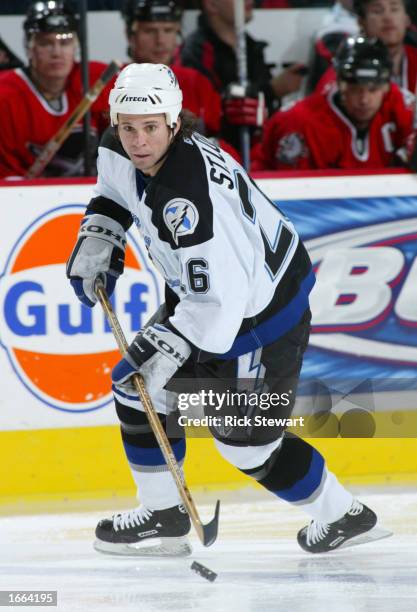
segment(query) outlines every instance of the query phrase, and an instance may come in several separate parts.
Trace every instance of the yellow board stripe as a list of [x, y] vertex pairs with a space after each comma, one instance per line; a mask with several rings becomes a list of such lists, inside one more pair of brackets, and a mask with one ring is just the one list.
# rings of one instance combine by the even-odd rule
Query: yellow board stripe
[[[0, 432], [0, 446], [2, 450], [2, 459], [0, 463], [0, 506], [16, 500], [28, 500], [32, 497], [60, 496], [70, 498], [116, 496], [134, 494], [133, 482], [125, 457], [118, 426], [92, 427]], [[320, 438], [309, 441], [324, 454], [329, 467], [345, 482], [356, 483], [404, 483], [417, 482], [417, 440], [413, 438], [335, 439]], [[212, 439], [199, 438], [187, 440], [186, 479], [190, 487], [220, 488], [233, 488], [253, 484], [251, 480], [225, 461], [216, 450]]]

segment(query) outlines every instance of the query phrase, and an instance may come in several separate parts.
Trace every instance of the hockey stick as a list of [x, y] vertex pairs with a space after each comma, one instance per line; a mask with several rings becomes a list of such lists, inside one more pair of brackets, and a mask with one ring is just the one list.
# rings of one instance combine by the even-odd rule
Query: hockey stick
[[[236, 55], [238, 76], [239, 84], [243, 87], [245, 91], [248, 84], [247, 67], [247, 56], [245, 30], [245, 17], [244, 13], [245, 9], [245, 0], [234, 0], [234, 16], [236, 39], [236, 47], [235, 51]], [[242, 126], [240, 130], [242, 159], [244, 168], [248, 171], [250, 166], [250, 132], [248, 126]]]
[[[181, 497], [200, 540], [204, 546], [209, 546], [217, 540], [219, 517], [220, 501], [216, 502], [215, 517], [206, 525], [202, 523], [196, 507], [185, 481], [168, 439], [146, 389], [144, 381], [141, 375], [137, 373], [132, 375], [131, 379], [145, 410], [148, 420], [169, 468]], [[107, 295], [105, 288], [99, 277], [95, 284], [95, 292], [102, 307], [122, 355], [126, 353], [128, 346], [125, 336]]]
[[122, 68], [118, 62], [113, 60], [105, 69], [101, 75], [87, 92], [68, 119], [65, 122], [58, 131], [48, 142], [44, 147], [37, 158], [26, 173], [25, 178], [32, 179], [38, 177], [66, 139], [74, 126], [85, 114], [114, 75]]

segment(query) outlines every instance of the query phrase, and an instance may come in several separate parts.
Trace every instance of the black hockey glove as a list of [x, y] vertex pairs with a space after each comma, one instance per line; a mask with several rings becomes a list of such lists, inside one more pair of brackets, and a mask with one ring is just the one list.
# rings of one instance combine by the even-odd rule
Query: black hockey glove
[[126, 242], [124, 229], [118, 222], [107, 216], [99, 214], [86, 215], [81, 224], [77, 242], [67, 263], [67, 276], [77, 296], [81, 302], [90, 307], [94, 306], [97, 300], [94, 290], [95, 280], [100, 274], [109, 296], [113, 293], [117, 278], [123, 273]]

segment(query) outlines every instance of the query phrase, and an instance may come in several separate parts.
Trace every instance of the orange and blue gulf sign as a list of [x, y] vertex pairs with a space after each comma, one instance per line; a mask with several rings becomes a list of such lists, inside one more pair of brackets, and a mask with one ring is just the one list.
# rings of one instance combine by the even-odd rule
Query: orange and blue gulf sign
[[[66, 204], [51, 209], [32, 221], [16, 240], [8, 256], [0, 278], [0, 346], [5, 350], [14, 373], [30, 393], [47, 406], [61, 411], [80, 412], [96, 410], [106, 405], [111, 399], [110, 371], [120, 357], [112, 333], [98, 304], [91, 310], [78, 301], [65, 275], [65, 265], [74, 245], [85, 206], [80, 204]], [[124, 274], [118, 281], [112, 301], [128, 339], [133, 337], [159, 305], [161, 284], [153, 271], [148, 267], [146, 255], [133, 238], [129, 236]]]

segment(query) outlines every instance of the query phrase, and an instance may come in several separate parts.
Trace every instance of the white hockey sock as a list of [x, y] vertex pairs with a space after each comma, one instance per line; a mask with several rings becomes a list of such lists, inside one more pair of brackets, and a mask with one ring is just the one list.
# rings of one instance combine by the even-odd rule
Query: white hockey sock
[[138, 498], [140, 502], [151, 509], [158, 510], [169, 508], [183, 503], [179, 494], [173, 477], [167, 468], [163, 471], [136, 471], [131, 468], [132, 474], [138, 489]]
[[353, 495], [341, 484], [333, 473], [328, 471], [325, 466], [323, 476], [319, 489], [313, 493], [309, 499], [293, 503], [302, 510], [306, 512], [315, 521], [326, 523], [331, 523], [340, 519], [350, 509], [353, 499]]

